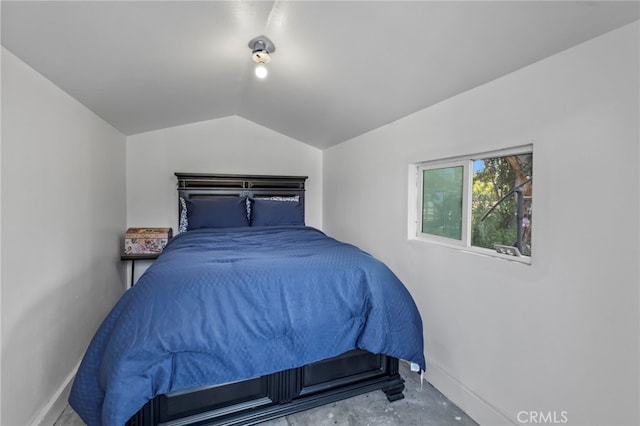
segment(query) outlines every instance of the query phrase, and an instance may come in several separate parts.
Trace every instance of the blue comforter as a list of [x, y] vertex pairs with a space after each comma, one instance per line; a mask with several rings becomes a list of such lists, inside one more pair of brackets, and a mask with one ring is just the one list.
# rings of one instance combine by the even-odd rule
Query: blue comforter
[[133, 288], [126, 292], [102, 324], [87, 350], [75, 380], [69, 400], [70, 404], [88, 425], [122, 425], [149, 400], [157, 395], [180, 389], [242, 380], [304, 365], [358, 348], [415, 362], [425, 369], [421, 318], [408, 291], [385, 265], [356, 247], [336, 241], [313, 227], [253, 227], [218, 230], [206, 229], [186, 232], [175, 237]]

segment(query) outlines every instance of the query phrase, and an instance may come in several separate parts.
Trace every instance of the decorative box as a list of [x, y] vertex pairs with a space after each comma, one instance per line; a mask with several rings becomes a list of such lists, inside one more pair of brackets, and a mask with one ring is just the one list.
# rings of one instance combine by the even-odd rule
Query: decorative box
[[172, 228], [149, 228], [133, 227], [127, 229], [125, 236], [124, 249], [124, 254], [141, 254], [158, 253], [162, 252], [168, 241], [172, 236]]

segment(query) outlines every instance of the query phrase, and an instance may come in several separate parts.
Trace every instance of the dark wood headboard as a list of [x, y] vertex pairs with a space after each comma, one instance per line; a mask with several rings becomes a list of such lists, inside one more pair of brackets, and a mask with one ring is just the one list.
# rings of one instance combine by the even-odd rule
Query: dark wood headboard
[[304, 209], [305, 182], [308, 176], [253, 175], [186, 173], [175, 172], [178, 182], [178, 195], [185, 199], [198, 198], [196, 199], [238, 196], [247, 196], [251, 198], [259, 198], [280, 196], [285, 197], [297, 196]]

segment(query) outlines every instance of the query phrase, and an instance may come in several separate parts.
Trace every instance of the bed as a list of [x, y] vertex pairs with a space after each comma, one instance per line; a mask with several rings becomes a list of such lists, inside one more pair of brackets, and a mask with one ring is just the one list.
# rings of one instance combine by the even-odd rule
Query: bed
[[399, 373], [399, 359], [405, 359], [425, 370], [421, 318], [408, 291], [385, 265], [354, 246], [339, 242], [304, 224], [305, 177], [177, 173], [180, 232], [133, 288], [126, 292], [102, 324], [88, 348], [73, 385], [69, 402], [88, 425], [229, 425], [257, 423], [375, 390], [383, 390], [390, 402], [403, 398], [404, 382]]

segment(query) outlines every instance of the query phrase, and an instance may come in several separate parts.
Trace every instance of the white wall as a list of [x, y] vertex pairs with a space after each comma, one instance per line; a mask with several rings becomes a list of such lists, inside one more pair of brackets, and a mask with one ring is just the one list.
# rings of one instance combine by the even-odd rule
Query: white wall
[[119, 257], [121, 238], [126, 223], [125, 137], [8, 51], [2, 47], [2, 159], [1, 170], [2, 240], [2, 415], [0, 425], [22, 425], [41, 422], [50, 424], [66, 402], [67, 387], [91, 337], [122, 291], [125, 271]]
[[[570, 425], [639, 425], [639, 246], [639, 172], [639, 25], [635, 23], [324, 151], [324, 222], [327, 233], [357, 244], [388, 263], [412, 292], [423, 317], [429, 380], [482, 424], [516, 423], [518, 411], [557, 411], [557, 420], [565, 410]], [[407, 239], [408, 167], [410, 163], [525, 144], [534, 141], [534, 258], [531, 266]]]
[[[238, 174], [270, 174], [307, 176], [305, 198], [306, 225], [322, 228], [322, 151], [237, 116], [211, 120], [133, 135], [127, 138], [127, 226], [172, 227], [177, 233], [178, 217], [177, 181], [174, 172], [186, 172]], [[137, 261], [135, 267], [135, 281], [144, 272], [151, 262]]]
[[311, 226], [322, 228], [322, 151], [263, 127], [237, 116], [217, 119], [134, 135], [127, 138], [127, 226], [161, 226], [172, 227], [177, 231], [177, 182], [174, 172], [180, 172], [302, 175], [308, 177], [306, 188], [306, 223]]

